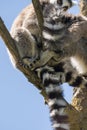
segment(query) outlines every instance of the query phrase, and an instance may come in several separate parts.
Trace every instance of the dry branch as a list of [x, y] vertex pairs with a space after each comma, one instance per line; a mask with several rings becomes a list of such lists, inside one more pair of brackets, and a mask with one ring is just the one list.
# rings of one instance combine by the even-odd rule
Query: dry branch
[[32, 0], [32, 1], [34, 8], [37, 18], [40, 31], [41, 37], [42, 37], [43, 24], [43, 15], [42, 11], [39, 0]]
[[[4, 41], [5, 44], [8, 49], [14, 58], [16, 62], [18, 70], [19, 69], [22, 73], [23, 71], [23, 73], [25, 76], [29, 81], [30, 82], [36, 86], [39, 90], [43, 89], [43, 87], [41, 83], [41, 80], [37, 77], [35, 73], [28, 68], [25, 68], [20, 65], [19, 63], [20, 59], [21, 61], [20, 56], [17, 49], [15, 45], [15, 43], [14, 38], [13, 40], [10, 34], [3, 22], [1, 18], [0, 19], [0, 35]], [[46, 97], [44, 90], [42, 94], [44, 97]]]

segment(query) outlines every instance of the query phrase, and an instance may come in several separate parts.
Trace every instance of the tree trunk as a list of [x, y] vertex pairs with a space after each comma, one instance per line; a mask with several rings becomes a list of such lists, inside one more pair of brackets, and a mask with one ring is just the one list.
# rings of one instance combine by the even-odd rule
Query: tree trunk
[[[71, 105], [73, 106], [76, 111], [74, 111], [74, 112], [70, 110], [71, 111], [68, 111], [70, 116], [71, 128], [70, 130], [87, 130], [87, 88], [84, 88], [84, 86], [79, 87], [81, 88], [74, 89], [75, 93], [74, 93]], [[80, 13], [85, 16], [87, 16], [87, 0], [80, 0], [79, 4], [80, 8]]]

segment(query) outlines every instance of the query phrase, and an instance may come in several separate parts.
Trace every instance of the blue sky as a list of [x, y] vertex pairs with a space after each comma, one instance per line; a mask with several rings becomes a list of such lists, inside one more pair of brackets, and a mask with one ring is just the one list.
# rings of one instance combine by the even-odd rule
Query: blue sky
[[[48, 108], [44, 103], [43, 97], [40, 95], [38, 90], [30, 83], [27, 80], [23, 75], [21, 72], [16, 69], [15, 70], [10, 62], [6, 49], [5, 45], [2, 40], [1, 38], [0, 40], [0, 130], [52, 130], [50, 121], [49, 120], [49, 113]], [[2, 0], [0, 3], [0, 15], [4, 21], [4, 22], [7, 27], [9, 31], [11, 27], [13, 21], [19, 13], [24, 7], [30, 3], [30, 1], [26, 0]], [[65, 95], [66, 99], [70, 102], [72, 94], [72, 89], [68, 86], [64, 86]], [[77, 13], [78, 11], [79, 10], [75, 7], [71, 10], [73, 13]]]

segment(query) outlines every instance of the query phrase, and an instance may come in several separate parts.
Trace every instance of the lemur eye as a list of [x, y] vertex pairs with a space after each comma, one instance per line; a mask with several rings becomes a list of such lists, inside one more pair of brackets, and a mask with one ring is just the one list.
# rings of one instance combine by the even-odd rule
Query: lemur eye
[[64, 11], [68, 10], [68, 6], [64, 6], [63, 9]]
[[57, 5], [58, 3], [61, 7], [62, 4], [62, 0], [57, 0]]

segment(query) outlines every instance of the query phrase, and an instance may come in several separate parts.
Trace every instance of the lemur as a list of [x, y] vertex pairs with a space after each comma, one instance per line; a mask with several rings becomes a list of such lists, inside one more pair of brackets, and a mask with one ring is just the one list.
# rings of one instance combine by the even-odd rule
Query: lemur
[[[67, 114], [64, 112], [64, 108], [66, 108], [67, 104], [63, 98], [63, 92], [60, 85], [64, 82], [70, 82], [68, 83], [74, 86], [78, 86], [78, 88], [81, 84], [87, 85], [85, 80], [83, 80], [83, 77], [76, 75], [76, 77], [73, 76], [75, 76], [73, 71], [69, 71], [69, 67], [67, 70], [67, 65], [65, 64], [69, 63], [66, 61], [58, 63], [58, 61], [57, 60], [59, 51], [61, 52], [60, 48], [58, 46], [57, 49], [58, 52], [56, 52], [55, 47], [58, 43], [59, 44], [59, 40], [61, 38], [61, 34], [63, 34], [62, 29], [63, 28], [67, 26], [65, 25], [71, 25], [72, 21], [76, 21], [76, 17], [73, 18], [69, 17], [68, 16], [68, 20], [70, 20], [70, 23], [68, 24], [68, 22], [67, 21], [63, 21], [67, 19], [67, 16], [64, 16], [65, 14], [61, 16], [62, 11], [64, 12], [73, 5], [71, 0], [42, 0], [41, 2], [42, 12], [43, 10], [44, 21], [43, 40], [44, 42], [40, 41], [40, 36], [38, 27], [38, 23], [32, 4], [24, 9], [22, 13], [18, 16], [13, 25], [11, 29], [11, 34], [14, 39], [15, 39], [15, 43], [21, 58], [23, 61], [25, 65], [30, 66], [34, 60], [35, 61], [40, 55], [40, 59], [38, 60], [42, 60], [44, 63], [45, 64], [40, 64], [41, 66], [34, 68], [35, 73], [36, 72], [38, 77], [41, 78], [42, 82], [42, 83], [44, 86], [49, 99], [48, 101], [48, 105], [50, 109], [50, 115], [52, 122], [52, 124], [55, 129], [56, 130], [70, 130]], [[50, 40], [49, 44], [48, 44], [47, 43], [45, 47], [45, 42], [49, 37], [44, 37], [46, 36], [45, 33], [46, 25], [49, 33], [50, 27], [53, 32], [53, 37], [51, 34], [52, 38], [53, 38], [57, 38], [55, 40], [58, 40], [58, 42], [54, 42], [54, 39], [52, 39], [53, 41], [52, 43]], [[53, 59], [52, 60], [52, 67], [47, 64], [50, 59]], [[46, 54], [48, 54], [48, 59], [46, 59]], [[14, 64], [16, 64], [16, 61], [14, 61]], [[49, 20], [49, 15], [51, 15]], [[56, 31], [55, 29], [57, 28], [58, 30]], [[59, 31], [61, 32], [59, 36]], [[46, 46], [49, 45], [51, 45], [52, 46]], [[65, 75], [62, 74], [66, 73], [65, 74]], [[61, 20], [60, 22], [58, 21]], [[61, 78], [61, 83], [60, 81]], [[51, 22], [50, 20], [51, 18]], [[56, 33], [56, 37], [55, 35]]]
[[[19, 17], [23, 17], [23, 20], [21, 21], [22, 27], [18, 26], [20, 27], [16, 29], [15, 30], [16, 33], [13, 32], [14, 29], [13, 29], [17, 24], [14, 23], [12, 29], [11, 33], [14, 38], [17, 39], [18, 43], [17, 46], [19, 50], [19, 52], [23, 60], [24, 64], [33, 68], [33, 69], [44, 65], [51, 59], [53, 59], [58, 62], [60, 62], [62, 58], [63, 60], [67, 57], [71, 59], [72, 65], [76, 67], [78, 72], [84, 74], [82, 73], [86, 73], [86, 61], [83, 60], [86, 59], [85, 51], [84, 50], [82, 51], [86, 46], [86, 40], [83, 35], [78, 43], [76, 43], [78, 40], [71, 44], [68, 43], [70, 43], [69, 40], [71, 41], [71, 39], [69, 39], [67, 43], [64, 43], [64, 41], [68, 36], [68, 32], [66, 28], [75, 22], [81, 21], [81, 22], [85, 20], [84, 18], [80, 16], [76, 17], [77, 16], [71, 16], [66, 14], [65, 11], [73, 5], [73, 4], [70, 0], [66, 1], [68, 0], [61, 1], [63, 0], [59, 0], [57, 1], [41, 1], [42, 3], [43, 14], [44, 18], [43, 35], [43, 42], [42, 47], [43, 45], [43, 52], [41, 47], [40, 49], [41, 42], [40, 39], [40, 35], [39, 33], [37, 20], [33, 8], [31, 4], [31, 6], [26, 8], [22, 13], [16, 20], [16, 22], [22, 19]], [[17, 33], [21, 32], [20, 33], [21, 37], [25, 35], [25, 36], [26, 42], [23, 38], [22, 42], [21, 39]], [[30, 11], [25, 18], [25, 10], [30, 10]], [[32, 49], [32, 51], [27, 51], [27, 47], [28, 49], [31, 45]], [[84, 40], [85, 41], [83, 45], [80, 40]], [[81, 48], [80, 47], [80, 43], [83, 47]], [[29, 35], [29, 39], [27, 38], [27, 35]], [[29, 43], [30, 41], [30, 44], [26, 44]], [[28, 33], [32, 32], [31, 33], [31, 34]], [[25, 42], [26, 46], [24, 44]], [[65, 32], [64, 30], [65, 27]], [[20, 45], [23, 44], [22, 46]], [[71, 50], [72, 47], [72, 52]], [[26, 50], [25, 52], [23, 51]], [[25, 50], [24, 48], [25, 46]]]
[[[84, 49], [85, 49], [87, 43], [85, 42], [87, 41], [86, 34], [80, 34], [81, 36], [81, 38], [78, 42], [78, 37], [76, 37], [76, 35], [74, 40], [71, 39], [71, 37], [68, 38], [69, 31], [72, 27], [71, 26], [73, 23], [76, 27], [77, 25], [79, 20], [80, 23], [86, 21], [87, 23], [87, 18], [83, 16], [77, 16], [71, 15], [65, 12], [70, 6], [69, 4], [68, 6], [66, 2], [66, 6], [62, 7], [62, 2], [57, 4], [59, 4], [59, 8], [57, 5], [57, 11], [56, 8], [56, 3], [47, 5], [48, 8], [44, 8], [44, 17], [43, 34], [43, 50], [40, 55], [40, 60], [34, 61], [35, 62], [30, 64], [32, 68], [33, 69], [38, 67], [43, 66], [52, 59], [56, 61], [57, 61], [57, 63], [61, 61], [62, 60], [66, 60], [66, 58], [69, 58], [73, 66], [77, 68], [78, 73], [86, 73], [87, 69], [86, 68], [86, 58], [87, 58], [85, 53], [86, 53]], [[67, 41], [67, 43], [65, 43], [66, 39], [68, 39]], [[46, 11], [49, 9], [49, 12]], [[84, 44], [82, 43], [84, 40]], [[73, 33], [70, 34], [73, 35]], [[73, 43], [71, 42], [73, 41]]]
[[[24, 64], [29, 65], [31, 65], [31, 63], [40, 57], [38, 56], [43, 54], [43, 58], [44, 56], [44, 55], [42, 51], [41, 46], [45, 46], [45, 43], [43, 42], [44, 44], [44, 45], [41, 43], [42, 41], [40, 41], [40, 35], [38, 27], [38, 23], [36, 15], [34, 11], [33, 5], [32, 4], [28, 6], [20, 13], [20, 14], [15, 20], [11, 28], [11, 30], [10, 32], [12, 36], [15, 40], [15, 43], [19, 52], [21, 59], [23, 59]], [[54, 16], [54, 19], [56, 15], [56, 12], [58, 16], [56, 17], [60, 17], [61, 12], [64, 13], [67, 8], [72, 6], [73, 5], [71, 1], [72, 0], [70, 0], [69, 4], [68, 3], [67, 0], [49, 0], [41, 0], [40, 3], [41, 1], [42, 12], [43, 10], [44, 24], [48, 24], [50, 25], [48, 26], [52, 25], [48, 22], [54, 22], [52, 26], [54, 27], [52, 28], [58, 27], [56, 28], [60, 29], [64, 27], [64, 24], [61, 20], [60, 22], [55, 20], [55, 19], [53, 21], [52, 17]], [[60, 10], [60, 12], [58, 9], [62, 6], [62, 11]], [[16, 65], [15, 61], [13, 61], [13, 64]], [[12, 57], [11, 58], [11, 60], [14, 60]], [[63, 20], [63, 18], [61, 18], [59, 19]], [[44, 35], [44, 30], [43, 32], [43, 37]], [[50, 19], [48, 17], [50, 16], [51, 17]], [[47, 21], [48, 19], [49, 19], [49, 21]], [[46, 25], [44, 25], [45, 28]], [[47, 58], [48, 60], [50, 59], [48, 58]], [[67, 7], [67, 3], [68, 5], [68, 6]], [[58, 22], [58, 24], [56, 23]], [[46, 60], [45, 58], [44, 60]]]

